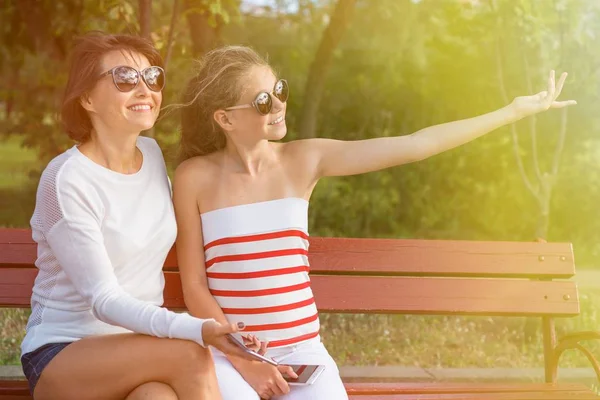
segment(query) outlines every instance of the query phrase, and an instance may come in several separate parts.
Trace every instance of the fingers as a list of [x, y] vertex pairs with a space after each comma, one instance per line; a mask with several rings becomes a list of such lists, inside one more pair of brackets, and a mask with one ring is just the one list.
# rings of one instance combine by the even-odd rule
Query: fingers
[[268, 400], [275, 395], [272, 390], [271, 390], [267, 388], [261, 393], [259, 393], [260, 398], [264, 400]]
[[[266, 352], [266, 344], [269, 342], [266, 342], [263, 347], [263, 343], [254, 335], [250, 334], [246, 335], [247, 336], [241, 335], [241, 336], [243, 340], [243, 344], [249, 349], [258, 353], [262, 355]], [[264, 346], [264, 351], [262, 350], [263, 348]]]
[[274, 392], [276, 395], [280, 395], [289, 393], [290, 389], [288, 384], [280, 373], [275, 379], [276, 388], [272, 388]]
[[[243, 336], [245, 346], [254, 351], [259, 352], [262, 347], [261, 341], [254, 335], [250, 335], [246, 336]], [[264, 353], [260, 353], [263, 354], [264, 356]]]
[[545, 101], [549, 108], [555, 98], [554, 95], [556, 90], [555, 81], [555, 71], [551, 69], [550, 74], [548, 80], [547, 95], [545, 99]]
[[288, 384], [285, 380], [278, 372], [274, 378], [268, 382], [269, 386], [263, 390], [260, 394], [261, 398], [268, 399], [274, 396], [278, 396], [283, 395], [289, 393], [290, 389]]
[[569, 106], [575, 105], [578, 103], [574, 100], [570, 100], [566, 101], [559, 101], [561, 102], [554, 101], [551, 106], [551, 108], [559, 109], [562, 108]]
[[548, 95], [548, 91], [543, 91], [541, 92], [540, 92], [536, 95], [535, 95], [538, 101], [545, 101], [547, 99]]
[[559, 97], [561, 93], [565, 82], [568, 75], [568, 73], [564, 72], [563, 72], [560, 77], [557, 85], [556, 92], [553, 99], [554, 100]]
[[295, 379], [299, 377], [298, 376], [294, 371], [292, 367], [284, 365], [278, 365], [277, 368], [281, 374]]
[[555, 72], [553, 69], [550, 73], [548, 81], [548, 88], [547, 92], [542, 92], [537, 95], [546, 102], [550, 108], [562, 108], [578, 104], [575, 100], [561, 101], [554, 101], [559, 97], [561, 93], [565, 83], [568, 76], [567, 72], [562, 73], [557, 84], [555, 84]]
[[547, 83], [547, 88], [546, 90], [549, 95], [553, 93], [555, 89], [555, 83], [554, 79], [555, 71], [553, 70], [551, 70], [549, 74], [548, 80]]
[[269, 342], [262, 342], [260, 345], [260, 349], [258, 351], [259, 354], [264, 355], [266, 353], [268, 345]]

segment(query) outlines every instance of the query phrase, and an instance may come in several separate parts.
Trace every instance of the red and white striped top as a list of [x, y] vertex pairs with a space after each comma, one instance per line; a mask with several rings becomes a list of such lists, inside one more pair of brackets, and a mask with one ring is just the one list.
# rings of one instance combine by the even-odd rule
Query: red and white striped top
[[230, 322], [244, 322], [246, 326], [245, 333], [254, 334], [261, 340], [269, 342], [269, 348], [292, 345], [317, 337], [319, 333], [319, 319], [310, 285], [308, 255], [308, 201], [292, 197], [224, 208], [202, 214], [206, 267], [209, 289]]

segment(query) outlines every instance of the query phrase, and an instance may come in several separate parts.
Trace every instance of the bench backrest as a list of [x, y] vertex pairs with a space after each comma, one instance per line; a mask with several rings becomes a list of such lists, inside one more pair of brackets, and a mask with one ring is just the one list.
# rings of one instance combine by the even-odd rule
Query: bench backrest
[[[311, 280], [317, 306], [323, 312], [438, 314], [573, 316], [579, 314], [579, 303], [576, 283], [566, 280], [575, 274], [572, 246], [567, 243], [543, 243], [376, 239], [310, 238], [309, 260], [311, 265]], [[37, 247], [31, 238], [31, 231], [26, 229], [0, 229], [0, 307], [29, 307], [32, 286], [37, 272], [35, 265]], [[166, 306], [173, 309], [185, 309], [177, 265], [176, 252], [172, 249], [164, 265], [166, 281], [164, 296]]]

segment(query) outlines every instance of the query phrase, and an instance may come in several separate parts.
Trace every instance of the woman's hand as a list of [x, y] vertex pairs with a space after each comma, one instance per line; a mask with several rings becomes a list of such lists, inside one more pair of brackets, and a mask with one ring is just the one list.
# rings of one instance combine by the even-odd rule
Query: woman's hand
[[266, 351], [266, 341], [265, 343], [261, 343], [261, 342], [256, 336], [252, 335], [241, 335], [245, 346], [251, 350], [257, 352], [263, 356]]
[[[208, 320], [202, 326], [202, 334], [205, 345], [210, 345], [216, 348], [226, 354], [242, 358], [246, 360], [254, 360], [254, 358], [236, 344], [232, 342], [228, 335], [239, 331], [244, 328], [243, 323], [235, 324], [221, 324], [213, 320]], [[251, 350], [258, 351], [265, 347], [254, 335], [248, 335], [247, 337], [243, 337], [244, 345]]]
[[562, 90], [568, 74], [565, 72], [561, 74], [558, 85], [555, 84], [555, 71], [552, 70], [549, 77], [547, 90], [530, 96], [523, 96], [515, 98], [511, 104], [513, 110], [517, 119], [519, 119], [545, 111], [551, 108], [562, 108], [568, 106], [577, 104], [575, 100], [560, 101], [556, 101]]
[[246, 380], [262, 399], [270, 399], [271, 397], [278, 396], [289, 393], [290, 389], [288, 384], [282, 376], [285, 375], [294, 378], [298, 378], [290, 366], [279, 365], [277, 367], [264, 362], [252, 361], [236, 365], [237, 370], [242, 376]]

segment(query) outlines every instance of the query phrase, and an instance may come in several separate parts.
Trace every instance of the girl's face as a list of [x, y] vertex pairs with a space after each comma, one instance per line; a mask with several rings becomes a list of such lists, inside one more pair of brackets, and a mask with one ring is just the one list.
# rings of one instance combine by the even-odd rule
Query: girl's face
[[[81, 105], [87, 110], [96, 132], [103, 131], [137, 134], [144, 130], [152, 128], [158, 116], [162, 99], [162, 92], [151, 91], [140, 76], [136, 87], [127, 92], [119, 91], [113, 82], [112, 74], [108, 74], [101, 77], [93, 88], [86, 96], [82, 96]], [[107, 53], [102, 57], [100, 70], [104, 73], [118, 66], [128, 66], [140, 71], [152, 65], [144, 55], [134, 52], [116, 50]]]
[[225, 111], [231, 124], [230, 134], [245, 142], [249, 141], [270, 140], [279, 140], [285, 137], [287, 130], [285, 121], [286, 103], [282, 103], [273, 93], [278, 80], [273, 73], [270, 67], [262, 66], [258, 66], [252, 68], [243, 80], [244, 84], [239, 101], [233, 106], [249, 104], [256, 100], [258, 94], [262, 92], [266, 92], [271, 94], [272, 107], [270, 112], [266, 115], [262, 115], [253, 107]]

